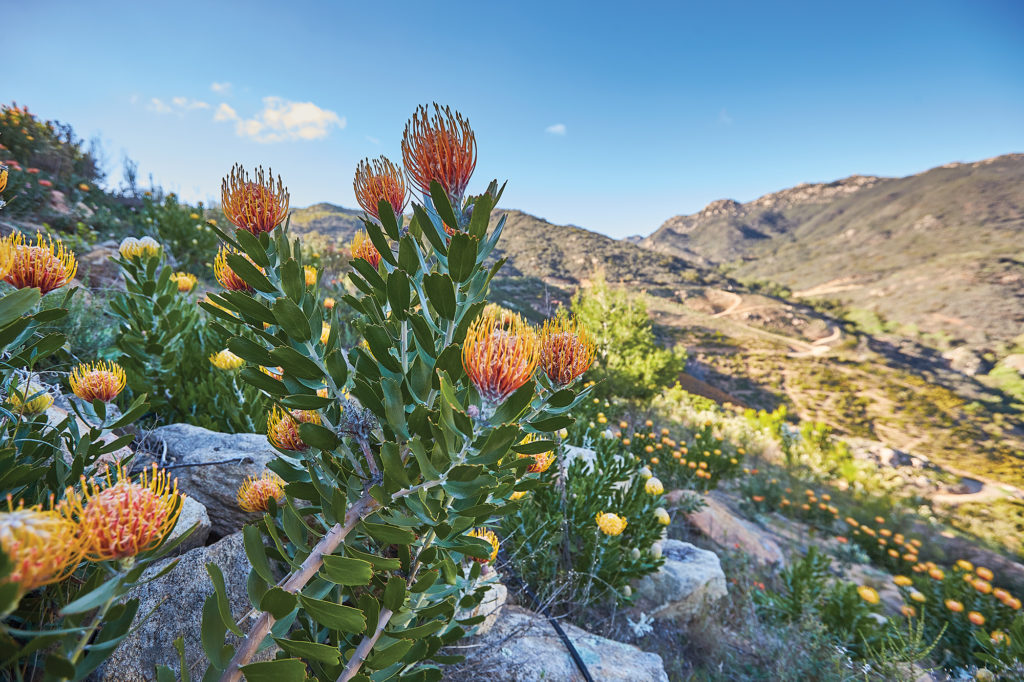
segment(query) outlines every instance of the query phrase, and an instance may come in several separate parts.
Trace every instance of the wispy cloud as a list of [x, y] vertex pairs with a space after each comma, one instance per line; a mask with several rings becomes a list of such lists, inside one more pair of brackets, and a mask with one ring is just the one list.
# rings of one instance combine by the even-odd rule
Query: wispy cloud
[[311, 102], [295, 102], [276, 97], [264, 97], [263, 102], [263, 109], [251, 118], [243, 118], [231, 107], [222, 103], [217, 109], [214, 115], [214, 120], [220, 122], [234, 121], [237, 135], [265, 143], [300, 140], [314, 140], [326, 137], [333, 128], [345, 128], [347, 120], [334, 112], [320, 107]]
[[220, 94], [226, 94], [230, 91], [232, 86], [230, 82], [213, 82], [210, 87], [211, 91]]
[[566, 135], [567, 131], [567, 126], [563, 123], [556, 123], [545, 128], [545, 132], [549, 134], [562, 136]]
[[147, 104], [147, 109], [159, 114], [168, 114], [175, 113], [181, 115], [189, 111], [201, 109], [207, 109], [211, 106], [206, 102], [181, 96], [170, 98], [169, 102], [159, 98], [154, 97], [149, 100]]
[[729, 114], [726, 109], [722, 108], [718, 115], [718, 124], [727, 126], [732, 125], [733, 119]]

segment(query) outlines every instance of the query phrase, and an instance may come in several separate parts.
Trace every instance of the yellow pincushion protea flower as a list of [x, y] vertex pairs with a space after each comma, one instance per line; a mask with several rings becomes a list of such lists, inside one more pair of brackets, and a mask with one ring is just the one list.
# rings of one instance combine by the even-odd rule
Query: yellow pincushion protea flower
[[269, 511], [269, 499], [273, 499], [280, 504], [285, 498], [284, 481], [274, 472], [267, 470], [259, 477], [251, 476], [247, 477], [240, 487], [237, 493], [238, 506], [245, 512], [260, 512]]
[[368, 262], [373, 268], [377, 268], [381, 260], [381, 255], [365, 231], [359, 231], [354, 236], [350, 246], [351, 259], [362, 259]]
[[913, 585], [912, 579], [907, 576], [902, 575], [898, 575], [893, 578], [894, 585], [905, 587]]
[[595, 357], [596, 345], [592, 336], [585, 326], [576, 318], [560, 318], [545, 321], [540, 336], [540, 367], [554, 384], [564, 386], [570, 384], [589, 369]]
[[11, 563], [12, 569], [9, 575], [0, 579], [0, 584], [8, 582], [17, 584], [19, 593], [24, 593], [41, 586], [62, 580], [73, 572], [82, 558], [84, 547], [78, 525], [64, 515], [55, 510], [43, 510], [40, 505], [25, 509], [22, 503], [16, 509], [8, 495], [8, 511], [0, 513], [0, 547]]
[[222, 209], [226, 217], [238, 227], [256, 235], [271, 231], [285, 220], [288, 212], [290, 196], [279, 175], [275, 186], [272, 170], [265, 175], [262, 167], [257, 169], [252, 180], [241, 165], [236, 165], [222, 183]]
[[654, 514], [655, 518], [659, 524], [667, 526], [671, 524], [671, 519], [669, 513], [664, 508], [660, 507], [655, 509]]
[[246, 363], [243, 359], [227, 349], [224, 349], [211, 355], [208, 360], [216, 367], [221, 370], [230, 371], [239, 369]]
[[93, 363], [82, 363], [71, 372], [69, 380], [73, 393], [80, 398], [88, 402], [99, 400], [110, 403], [124, 388], [126, 383], [126, 374], [121, 366], [113, 362], [100, 361]]
[[664, 491], [664, 487], [661, 481], [655, 477], [647, 478], [644, 488], [646, 493], [652, 495], [661, 495]]
[[523, 498], [527, 493], [527, 491], [515, 491], [510, 494], [509, 501], [516, 501]]
[[968, 613], [968, 619], [973, 625], [980, 626], [984, 625], [986, 621], [985, 617], [980, 613], [976, 611], [972, 611]]
[[951, 599], [947, 599], [944, 603], [946, 607], [949, 611], [957, 613], [962, 612], [964, 608], [963, 604], [959, 601]]
[[83, 492], [79, 495], [69, 495], [67, 499], [73, 514], [78, 519], [86, 545], [85, 557], [93, 561], [101, 561], [126, 559], [157, 547], [174, 527], [181, 509], [184, 496], [177, 492], [177, 479], [172, 480], [169, 475], [154, 464], [151, 470], [143, 471], [138, 480], [133, 482], [119, 463], [117, 467], [117, 481], [112, 481], [109, 467], [103, 483], [82, 479]]
[[539, 361], [540, 345], [536, 332], [517, 314], [504, 314], [485, 309], [469, 326], [463, 346], [462, 360], [464, 368], [483, 399], [492, 406], [500, 404], [531, 379]]
[[13, 386], [8, 397], [8, 403], [15, 411], [25, 415], [35, 415], [43, 413], [53, 404], [54, 399], [44, 386], [35, 382], [28, 382], [17, 386]]
[[322, 322], [322, 326], [320, 338], [320, 342], [326, 345], [328, 341], [330, 334], [331, 330], [331, 326], [329, 322]]
[[326, 297], [323, 302], [324, 308], [329, 310], [334, 308], [336, 303], [335, 299], [331, 297]]
[[307, 265], [303, 267], [304, 273], [305, 285], [308, 287], [314, 286], [317, 281], [317, 270], [314, 266]]
[[305, 450], [309, 447], [301, 438], [299, 434], [299, 423], [306, 423], [321, 424], [321, 418], [317, 411], [297, 410], [289, 412], [278, 407], [274, 406], [268, 416], [268, 438], [271, 443], [280, 449], [292, 451], [300, 451]]
[[[542, 453], [530, 454], [517, 453], [517, 458], [531, 458], [534, 460], [527, 469], [527, 473], [543, 473], [549, 469], [555, 458], [553, 451], [547, 451]], [[519, 444], [526, 444], [534, 442], [538, 440], [540, 436], [531, 433], [521, 440]]]
[[494, 561], [499, 551], [500, 543], [495, 533], [489, 529], [481, 528], [475, 528], [468, 533], [467, 536], [478, 538], [486, 541], [490, 543], [492, 547], [492, 551], [487, 558], [472, 557], [473, 560], [479, 563], [489, 563]]
[[186, 293], [191, 292], [197, 282], [197, 277], [191, 273], [183, 272], [177, 272], [170, 275], [170, 280], [176, 284], [179, 292]]
[[148, 236], [140, 238], [126, 237], [120, 244], [118, 249], [121, 256], [127, 260], [136, 259], [144, 260], [161, 256], [163, 250], [161, 245], [154, 239]]
[[9, 169], [7, 165], [0, 164], [0, 194], [6, 189], [9, 173]]
[[624, 531], [628, 523], [626, 518], [613, 513], [609, 513], [601, 512], [596, 515], [596, 522], [599, 528], [605, 535], [612, 536], [618, 536]]
[[862, 585], [857, 588], [859, 596], [866, 602], [870, 604], [878, 604], [880, 600], [880, 597], [878, 593], [873, 587]]
[[[227, 263], [227, 257], [230, 253], [240, 255], [252, 262], [250, 258], [245, 254], [230, 247], [222, 245], [218, 251], [214, 263], [214, 271], [215, 277], [219, 284], [225, 289], [231, 291], [253, 291], [253, 288], [243, 279], [236, 274]], [[263, 269], [258, 267], [253, 264], [262, 273]]]
[[77, 262], [73, 253], [67, 249], [61, 240], [37, 234], [35, 244], [27, 244], [22, 233], [16, 232], [6, 239], [12, 250], [10, 265], [4, 279], [16, 288], [38, 288], [44, 294], [64, 286], [73, 279], [77, 271]]

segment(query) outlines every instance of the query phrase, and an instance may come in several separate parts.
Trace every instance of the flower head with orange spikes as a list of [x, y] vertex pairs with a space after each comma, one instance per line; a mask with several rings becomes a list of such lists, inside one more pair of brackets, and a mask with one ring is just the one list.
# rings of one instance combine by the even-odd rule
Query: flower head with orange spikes
[[260, 512], [269, 511], [269, 499], [274, 499], [278, 504], [284, 500], [284, 481], [274, 472], [267, 470], [259, 477], [251, 476], [247, 477], [240, 487], [237, 493], [237, 501], [241, 510], [247, 512]]
[[475, 136], [467, 120], [457, 112], [453, 113], [449, 107], [442, 108], [435, 103], [433, 116], [426, 106], [420, 106], [405, 127], [402, 143], [403, 164], [411, 181], [424, 196], [430, 196], [430, 182], [437, 181], [448, 196], [454, 209], [458, 211], [461, 206], [461, 201], [476, 165], [477, 151]]
[[[548, 470], [554, 461], [555, 457], [553, 451], [547, 451], [542, 453], [530, 454], [517, 453], [517, 458], [530, 458], [534, 459], [527, 469], [527, 473], [542, 473]], [[538, 434], [530, 433], [520, 441], [520, 445], [531, 443], [539, 440]]]
[[241, 165], [236, 165], [222, 183], [222, 209], [225, 215], [234, 225], [255, 235], [271, 231], [284, 221], [288, 212], [290, 197], [279, 175], [275, 186], [272, 171], [268, 170], [266, 176], [262, 167], [255, 171], [255, 176], [252, 180]]
[[11, 563], [11, 573], [5, 578], [0, 578], [0, 583], [17, 583], [19, 593], [24, 593], [41, 586], [63, 580], [75, 570], [85, 549], [78, 525], [57, 510], [45, 510], [38, 505], [26, 509], [21, 502], [16, 508], [8, 495], [8, 511], [0, 513], [0, 547]]
[[577, 318], [560, 317], [553, 320], [545, 321], [541, 333], [540, 366], [551, 381], [560, 386], [568, 385], [587, 371], [593, 362], [595, 355], [596, 345], [590, 332]]
[[176, 284], [179, 292], [184, 293], [191, 292], [197, 282], [197, 277], [191, 273], [183, 272], [177, 272], [170, 275], [170, 280]]
[[77, 262], [73, 253], [67, 249], [61, 240], [55, 240], [37, 233], [35, 245], [26, 243], [23, 233], [16, 232], [6, 239], [12, 248], [9, 270], [3, 279], [18, 289], [33, 287], [38, 288], [44, 294], [66, 285], [77, 273]]
[[499, 551], [500, 543], [495, 533], [489, 529], [483, 528], [476, 528], [467, 533], [468, 536], [483, 540], [491, 545], [491, 551], [487, 558], [475, 557], [471, 557], [475, 562], [486, 564], [494, 561]]
[[0, 192], [3, 192], [6, 188], [8, 179], [9, 171], [8, 166], [0, 163]]
[[70, 495], [66, 498], [72, 514], [78, 519], [86, 546], [85, 555], [89, 560], [98, 561], [127, 559], [157, 547], [173, 528], [180, 513], [184, 496], [177, 492], [177, 479], [172, 480], [166, 471], [159, 470], [154, 462], [152, 470], [144, 470], [137, 481], [132, 481], [121, 465], [117, 465], [117, 481], [112, 481], [109, 467], [103, 484], [81, 478], [83, 491], [80, 495]]
[[538, 363], [540, 346], [536, 332], [517, 314], [498, 314], [493, 310], [486, 310], [470, 324], [463, 346], [462, 358], [464, 368], [483, 399], [493, 408], [502, 403], [515, 391], [531, 380]]
[[122, 367], [114, 362], [101, 361], [93, 363], [83, 363], [72, 370], [69, 380], [73, 393], [81, 399], [91, 403], [96, 400], [110, 402], [123, 390], [126, 384], [126, 376]]
[[407, 192], [402, 169], [383, 156], [378, 159], [364, 159], [358, 164], [354, 178], [354, 190], [357, 201], [366, 213], [379, 220], [379, 201], [387, 200], [396, 216], [402, 216], [406, 204]]
[[352, 259], [362, 259], [368, 262], [373, 268], [377, 268], [381, 260], [381, 255], [365, 231], [359, 231], [354, 236], [350, 247], [350, 251]]
[[303, 451], [309, 447], [301, 438], [299, 434], [299, 423], [306, 423], [321, 424], [321, 418], [318, 412], [303, 410], [285, 411], [275, 405], [268, 415], [268, 438], [272, 444], [281, 449], [292, 451]]
[[235, 254], [242, 256], [261, 272], [264, 270], [255, 265], [247, 255], [230, 247], [222, 245], [219, 249], [214, 262], [214, 273], [217, 280], [224, 289], [231, 291], [241, 291], [250, 292], [254, 290], [247, 282], [236, 274], [228, 264], [227, 259], [228, 255]]

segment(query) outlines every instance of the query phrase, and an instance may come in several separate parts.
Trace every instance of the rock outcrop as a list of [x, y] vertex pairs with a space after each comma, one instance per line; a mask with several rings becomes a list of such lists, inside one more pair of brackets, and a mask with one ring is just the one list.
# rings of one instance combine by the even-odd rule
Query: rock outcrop
[[634, 589], [636, 609], [657, 619], [690, 620], [705, 610], [709, 605], [727, 594], [727, 584], [718, 556], [712, 552], [700, 549], [691, 544], [671, 539], [662, 541], [662, 551], [666, 561], [658, 571], [644, 577], [635, 583]]
[[687, 517], [688, 522], [720, 546], [740, 549], [762, 564], [785, 564], [785, 559], [781, 549], [775, 541], [755, 525], [733, 514], [725, 504], [712, 493], [704, 497], [706, 506], [699, 511], [691, 514]]

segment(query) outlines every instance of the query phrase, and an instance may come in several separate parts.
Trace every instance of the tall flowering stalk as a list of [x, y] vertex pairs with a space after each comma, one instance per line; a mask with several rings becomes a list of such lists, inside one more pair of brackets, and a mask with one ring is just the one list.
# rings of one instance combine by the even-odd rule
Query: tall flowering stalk
[[[227, 248], [245, 255], [251, 266], [232, 270], [244, 286], [226, 278], [203, 308], [227, 322], [243, 321], [251, 333], [231, 339], [227, 347], [247, 363], [238, 375], [276, 402], [268, 420], [268, 436], [281, 455], [268, 466], [280, 480], [249, 480], [238, 496], [243, 508], [264, 511], [261, 521], [244, 529], [247, 551], [255, 571], [248, 584], [255, 608], [267, 607], [255, 621], [235, 624], [210, 605], [204, 628], [249, 627], [243, 640], [223, 653], [220, 641], [209, 642], [210, 676], [239, 681], [277, 619], [298, 608], [302, 631], [295, 640], [275, 639], [288, 657], [305, 659], [316, 679], [346, 681], [361, 676], [383, 677], [408, 672], [476, 622], [455, 623], [457, 608], [473, 609], [481, 600], [495, 574], [489, 569], [501, 540], [488, 528], [505, 505], [539, 481], [519, 482], [550, 465], [555, 444], [545, 435], [572, 423], [566, 413], [585, 396], [570, 387], [575, 376], [556, 386], [540, 371], [541, 337], [515, 313], [484, 307], [494, 268], [485, 265], [503, 231], [504, 217], [491, 228], [490, 215], [501, 194], [495, 181], [481, 195], [465, 196], [476, 161], [476, 139], [463, 116], [436, 106], [433, 117], [422, 107], [407, 126], [402, 148], [406, 174], [425, 199], [413, 204], [411, 220], [404, 215], [406, 192], [398, 168], [384, 160], [359, 164], [354, 185], [366, 218], [353, 243], [350, 279], [359, 295], [344, 298], [358, 315], [364, 340], [353, 348], [340, 348], [336, 316], [305, 283], [303, 255], [284, 225], [258, 235], [245, 228], [221, 234]], [[284, 659], [258, 665], [272, 675], [294, 664]], [[325, 665], [309, 658], [311, 642], [333, 661]], [[226, 266], [242, 265], [237, 256], [223, 259]]]

